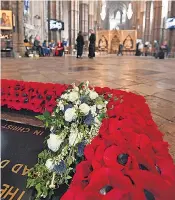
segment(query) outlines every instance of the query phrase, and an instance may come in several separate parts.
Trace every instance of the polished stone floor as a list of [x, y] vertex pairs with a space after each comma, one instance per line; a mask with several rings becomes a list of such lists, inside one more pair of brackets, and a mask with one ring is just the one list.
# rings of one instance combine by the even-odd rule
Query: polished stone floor
[[[175, 160], [175, 63], [175, 59], [170, 59], [160, 60], [149, 57], [139, 57], [125, 56], [121, 57], [102, 55], [92, 59], [85, 58], [77, 60], [75, 57], [67, 56], [60, 58], [51, 57], [34, 59], [27, 58], [15, 59], [2, 59], [2, 78], [9, 79], [13, 79], [31, 81], [61, 83], [66, 83], [79, 82], [89, 80], [92, 85], [102, 86], [107, 86], [112, 88], [116, 88], [140, 94], [145, 97], [150, 107], [154, 119], [158, 125], [160, 130], [164, 133], [164, 137], [169, 143], [171, 145], [170, 152]], [[14, 118], [2, 112], [2, 118]], [[31, 119], [30, 123], [35, 123], [35, 121]]]

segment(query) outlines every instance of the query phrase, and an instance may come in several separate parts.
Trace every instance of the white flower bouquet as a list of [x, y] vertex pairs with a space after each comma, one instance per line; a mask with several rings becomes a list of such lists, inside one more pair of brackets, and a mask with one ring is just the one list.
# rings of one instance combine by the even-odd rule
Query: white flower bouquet
[[33, 187], [37, 190], [37, 194], [36, 199], [42, 197], [51, 196], [53, 193], [53, 189], [57, 188], [61, 185], [66, 183], [67, 184], [72, 177], [75, 165], [83, 159], [84, 147], [91, 142], [93, 138], [97, 135], [102, 121], [106, 114], [106, 104], [108, 103], [103, 96], [97, 94], [94, 89], [89, 87], [89, 82], [87, 81], [86, 83], [82, 83], [78, 86], [72, 84], [71, 88], [67, 89], [61, 96], [57, 101], [57, 105], [54, 111], [51, 115], [47, 112], [42, 115], [37, 117], [38, 118], [44, 121], [46, 127], [49, 128], [51, 133], [46, 142], [48, 147], [42, 152], [38, 156], [38, 162], [29, 173], [28, 177], [27, 186], [29, 188]]

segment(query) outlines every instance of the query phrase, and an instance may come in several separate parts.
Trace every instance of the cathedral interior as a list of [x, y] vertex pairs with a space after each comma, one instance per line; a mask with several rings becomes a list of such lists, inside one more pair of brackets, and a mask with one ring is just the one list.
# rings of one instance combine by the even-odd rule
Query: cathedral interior
[[[124, 42], [125, 39], [132, 40], [133, 45], [130, 45], [130, 49], [136, 49], [136, 40], [142, 40], [143, 43], [150, 42], [153, 46], [154, 40], [159, 41], [159, 43], [167, 42], [172, 55], [174, 55], [175, 47], [175, 31], [171, 28], [167, 28], [167, 20], [175, 15], [175, 5], [174, 1], [168, 1], [164, 0], [160, 1], [107, 1], [103, 0], [85, 1], [36, 1], [25, 0], [23, 1], [9, 1], [1, 1], [1, 9], [12, 11], [12, 27], [9, 29], [1, 28], [1, 38], [7, 37], [11, 39], [14, 51], [15, 52], [22, 53], [23, 41], [25, 37], [29, 39], [38, 36], [43, 43], [44, 39], [48, 42], [52, 40], [56, 42], [65, 40], [70, 48], [74, 48], [77, 36], [79, 31], [82, 31], [86, 46], [88, 46], [89, 30], [94, 30], [97, 34], [98, 38], [96, 42], [96, 47], [99, 47], [99, 43], [100, 37], [104, 36], [109, 46], [108, 52], [112, 54], [111, 45], [116, 49], [120, 41]], [[63, 22], [64, 28], [57, 31], [50, 29], [48, 21], [55, 20]], [[125, 36], [120, 32], [128, 29], [130, 32], [126, 33]], [[99, 31], [105, 31], [104, 34]], [[111, 44], [112, 39], [115, 41]]]

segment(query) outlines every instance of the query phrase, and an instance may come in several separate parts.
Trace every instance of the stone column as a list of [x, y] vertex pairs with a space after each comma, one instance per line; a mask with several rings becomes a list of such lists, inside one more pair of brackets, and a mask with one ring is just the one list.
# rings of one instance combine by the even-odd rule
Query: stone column
[[151, 1], [146, 1], [146, 5], [145, 20], [145, 28], [144, 35], [144, 39], [145, 43], [147, 41], [149, 41], [150, 37], [150, 13], [151, 5]]
[[[63, 19], [63, 1], [61, 0], [57, 1], [56, 2], [56, 19], [62, 21]], [[57, 31], [57, 36], [58, 40], [62, 41], [61, 31]]]
[[23, 43], [24, 39], [24, 30], [23, 23], [24, 25], [23, 20], [23, 10], [24, 2], [20, 0], [16, 1], [12, 1], [11, 3], [12, 11], [15, 17], [15, 27], [12, 35], [13, 41], [14, 52], [18, 52], [21, 56], [24, 56], [25, 51], [24, 42]]
[[162, 21], [161, 17], [162, 13], [162, 1], [155, 1], [154, 4], [154, 16], [153, 31], [153, 36], [154, 40], [156, 40], [160, 42], [162, 42]]
[[69, 18], [69, 42], [70, 46], [75, 45], [76, 38], [78, 34], [79, 28], [79, 4], [78, 0], [73, 0], [75, 1], [71, 1], [67, 2], [69, 3], [69, 16], [68, 14]]
[[94, 3], [95, 2], [91, 1], [89, 3], [89, 18], [88, 16], [89, 22], [89, 28], [87, 29], [93, 29], [94, 31]]
[[50, 43], [51, 39], [51, 35], [50, 26], [50, 22], [49, 22], [51, 18], [51, 3], [49, 0], [47, 3], [47, 10], [48, 10], [47, 14], [48, 22], [47, 21], [48, 25], [47, 23], [48, 27], [48, 40]]
[[89, 27], [88, 28], [89, 22], [88, 17], [89, 11], [87, 10], [89, 10], [88, 6], [88, 2], [84, 1], [80, 3], [80, 13], [79, 17], [81, 18], [79, 18], [80, 24], [80, 29], [82, 32], [84, 36], [84, 37], [86, 41], [88, 37]]
[[[56, 1], [50, 1], [50, 19], [56, 19]], [[55, 40], [53, 41], [57, 42], [57, 32], [55, 31], [51, 31], [50, 35], [51, 33], [51, 40]]]

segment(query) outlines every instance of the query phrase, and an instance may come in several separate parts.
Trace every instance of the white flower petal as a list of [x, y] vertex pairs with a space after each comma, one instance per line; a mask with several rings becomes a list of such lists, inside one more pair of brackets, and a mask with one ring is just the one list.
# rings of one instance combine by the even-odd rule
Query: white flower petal
[[58, 137], [58, 136], [54, 134], [50, 134], [50, 138], [47, 140], [48, 148], [54, 152], [58, 151], [58, 148], [59, 150], [61, 143], [64, 141]]
[[85, 115], [88, 115], [90, 110], [90, 107], [85, 103], [84, 103], [80, 105], [79, 108], [81, 112]]

